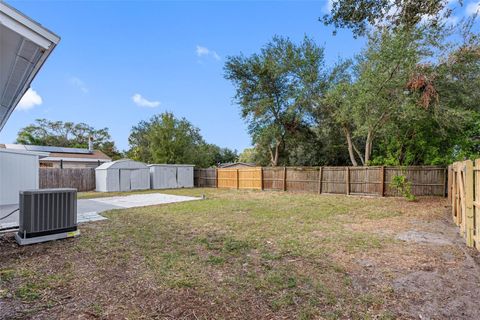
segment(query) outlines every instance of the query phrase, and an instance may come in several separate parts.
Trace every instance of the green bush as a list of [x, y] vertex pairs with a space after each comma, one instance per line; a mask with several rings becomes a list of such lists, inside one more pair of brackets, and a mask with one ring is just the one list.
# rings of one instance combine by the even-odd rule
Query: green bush
[[415, 201], [416, 199], [415, 195], [412, 194], [412, 189], [411, 184], [405, 175], [395, 175], [392, 179], [390, 185], [390, 186], [396, 190], [404, 197], [409, 201]]

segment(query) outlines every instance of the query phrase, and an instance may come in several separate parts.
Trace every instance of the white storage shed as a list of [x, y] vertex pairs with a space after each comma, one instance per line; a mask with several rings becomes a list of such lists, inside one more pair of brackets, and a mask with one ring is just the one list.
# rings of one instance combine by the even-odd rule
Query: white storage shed
[[[22, 190], [39, 188], [39, 156], [44, 155], [41, 153], [37, 153], [22, 151], [0, 150], [0, 217], [3, 217], [19, 207], [19, 192]], [[0, 221], [0, 229], [18, 226], [18, 212]]]
[[193, 187], [194, 181], [194, 165], [176, 164], [152, 164], [154, 165], [149, 165], [150, 169], [150, 174], [151, 188], [154, 189], [183, 188], [188, 188]]
[[96, 187], [96, 191], [101, 192], [106, 192], [125, 191], [150, 189], [150, 180], [149, 167], [143, 163], [127, 159], [124, 159], [105, 163], [95, 169]]

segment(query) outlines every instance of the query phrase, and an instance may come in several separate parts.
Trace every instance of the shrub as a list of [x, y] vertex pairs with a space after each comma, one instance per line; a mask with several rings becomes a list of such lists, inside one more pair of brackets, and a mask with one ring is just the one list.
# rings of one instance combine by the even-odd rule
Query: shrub
[[395, 175], [392, 179], [390, 185], [390, 186], [396, 190], [404, 197], [409, 201], [415, 201], [416, 199], [415, 195], [412, 194], [411, 187], [411, 183], [407, 178], [405, 175]]

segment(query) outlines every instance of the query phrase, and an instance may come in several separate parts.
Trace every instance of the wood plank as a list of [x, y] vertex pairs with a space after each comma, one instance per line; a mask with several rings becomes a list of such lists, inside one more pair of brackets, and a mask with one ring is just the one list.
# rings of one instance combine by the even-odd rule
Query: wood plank
[[465, 163], [465, 215], [466, 219], [465, 220], [465, 224], [466, 240], [467, 246], [474, 247], [474, 237], [473, 239], [474, 231], [474, 223], [473, 200], [474, 185], [473, 172], [473, 164], [471, 160], [467, 160]]
[[345, 182], [346, 186], [346, 194], [349, 195], [350, 193], [350, 172], [349, 167], [346, 167], [346, 172], [345, 174], [346, 178]]
[[321, 166], [319, 169], [318, 187], [318, 194], [321, 194], [322, 192], [322, 185], [323, 173], [323, 169]]
[[385, 195], [385, 166], [383, 166], [381, 167], [380, 182], [380, 194], [383, 198]]

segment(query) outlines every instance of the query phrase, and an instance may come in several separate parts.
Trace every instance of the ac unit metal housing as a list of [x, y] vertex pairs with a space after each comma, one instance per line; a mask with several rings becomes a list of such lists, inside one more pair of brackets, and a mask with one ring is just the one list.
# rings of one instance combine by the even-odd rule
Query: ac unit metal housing
[[51, 189], [29, 190], [20, 191], [19, 198], [20, 207], [19, 224], [19, 230], [15, 236], [16, 240], [20, 245], [24, 245], [78, 236], [80, 234], [77, 228], [77, 190], [70, 188], [63, 188], [61, 189]]

